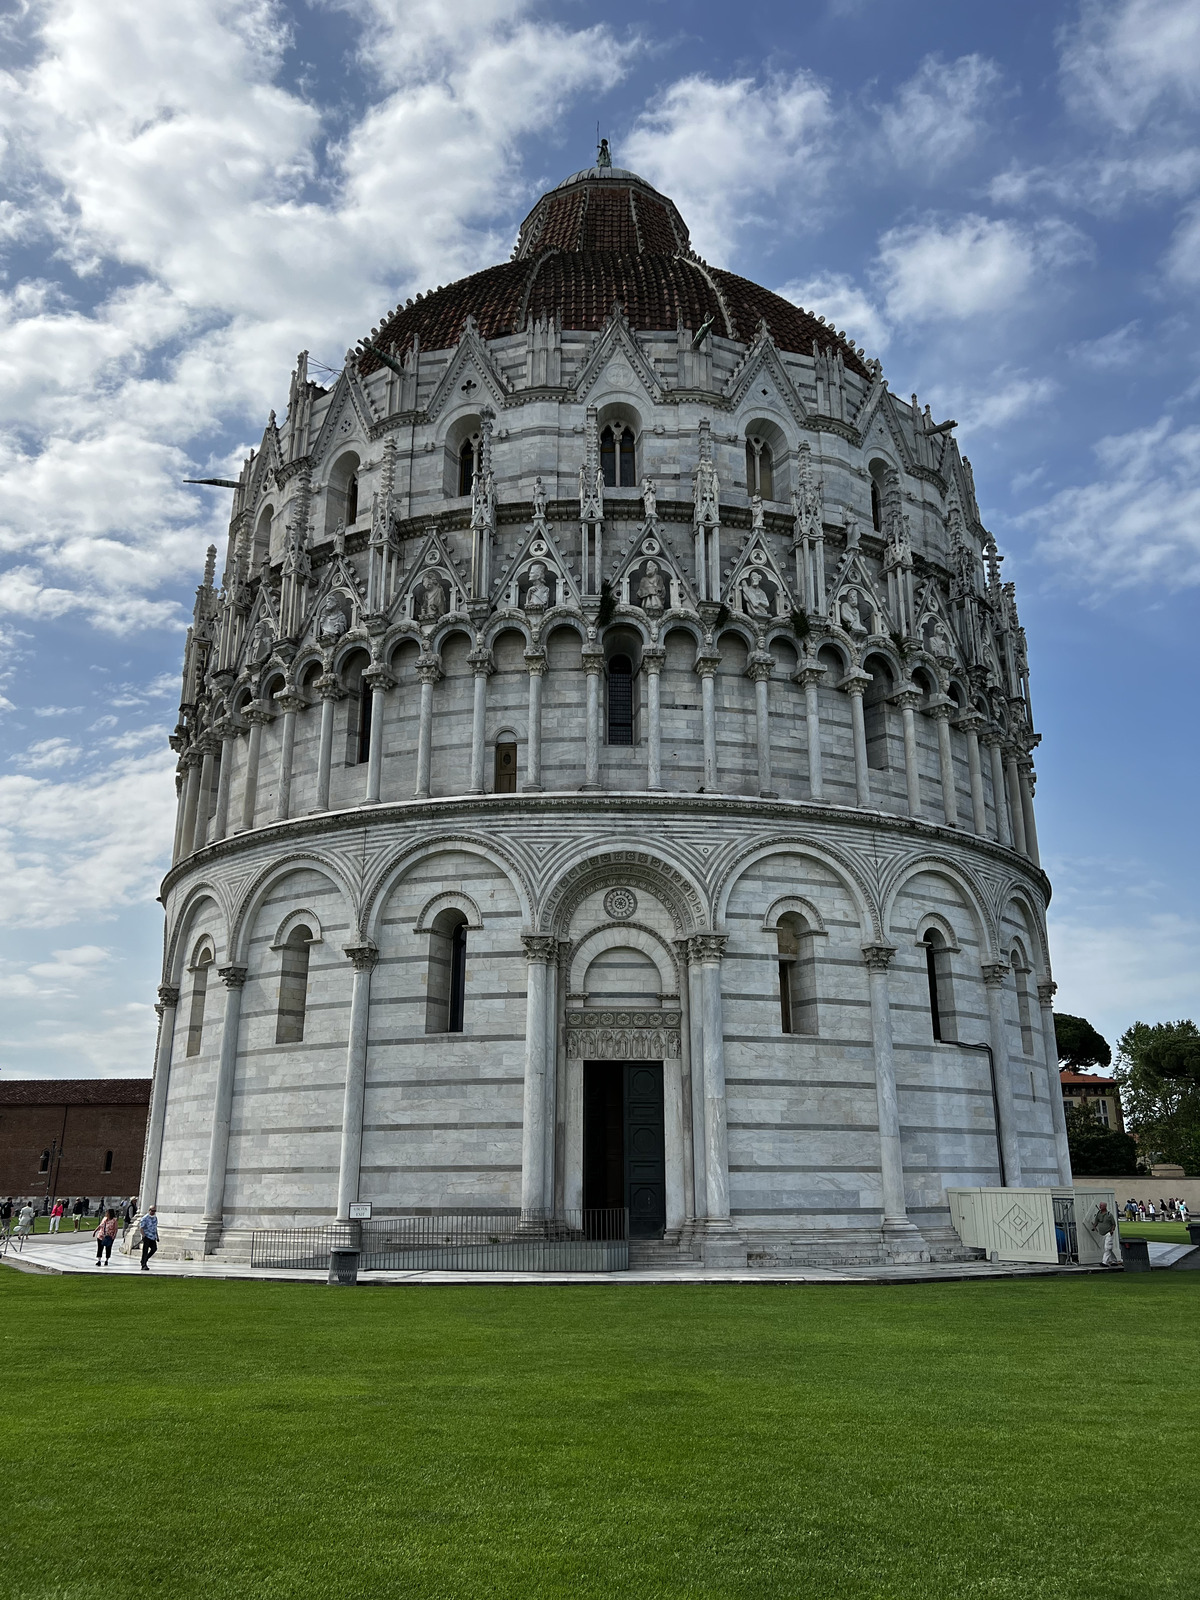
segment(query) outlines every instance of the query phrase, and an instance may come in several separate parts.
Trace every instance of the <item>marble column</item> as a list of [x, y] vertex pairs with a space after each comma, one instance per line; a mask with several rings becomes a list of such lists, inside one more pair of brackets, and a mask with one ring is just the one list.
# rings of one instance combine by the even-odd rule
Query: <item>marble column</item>
[[895, 947], [877, 942], [863, 946], [863, 954], [868, 970], [879, 1132], [880, 1166], [884, 1234], [901, 1240], [908, 1236], [920, 1237], [907, 1216], [904, 1185], [901, 1132], [896, 1083], [888, 972]]
[[1038, 983], [1037, 990], [1041, 1016], [1041, 1032], [1053, 1126], [1059, 1185], [1068, 1186], [1072, 1183], [1071, 1162], [1059, 1065], [1053, 1009], [1053, 1000], [1058, 985], [1050, 979]]
[[894, 697], [902, 713], [903, 739], [908, 812], [911, 817], [920, 817], [922, 808], [915, 717], [920, 698], [919, 692], [913, 687], [903, 689]]
[[974, 831], [978, 836], [987, 837], [987, 824], [979, 741], [979, 733], [983, 720], [978, 712], [968, 711], [957, 718], [957, 725], [964, 733], [967, 744], [968, 766], [972, 804], [972, 816]]
[[694, 670], [701, 680], [704, 777], [703, 784], [704, 792], [716, 792], [718, 788], [715, 701], [715, 675], [719, 662], [719, 655], [700, 655], [696, 661]]
[[245, 966], [230, 965], [218, 969], [226, 991], [219, 1060], [214, 1100], [204, 1207], [204, 1223], [219, 1227], [223, 1220], [223, 1208], [243, 988], [248, 974]]
[[155, 1009], [159, 1020], [143, 1168], [139, 1193], [139, 1203], [143, 1212], [157, 1204], [157, 1198], [176, 1018], [180, 992], [176, 986], [163, 984], [159, 988]]
[[203, 757], [197, 749], [193, 748], [185, 753], [186, 775], [182, 826], [178, 859], [182, 859], [191, 854], [196, 845], [197, 822]]
[[1017, 753], [1010, 747], [1005, 753], [1006, 794], [1014, 848], [1023, 854], [1028, 855], [1028, 849], [1017, 765]]
[[993, 799], [996, 820], [997, 840], [1003, 846], [1012, 847], [1012, 835], [1009, 824], [1001, 746], [1002, 740], [998, 731], [992, 730], [982, 736], [981, 741], [989, 752]]
[[998, 961], [982, 963], [982, 973], [986, 992], [998, 1114], [1000, 1143], [1005, 1168], [1004, 1183], [1006, 1187], [1022, 1187], [1022, 1172], [1018, 1132], [1019, 1124], [1009, 1068], [1008, 1034], [1004, 1013], [1005, 984], [1010, 970], [1008, 963]]
[[214, 729], [221, 741], [221, 752], [218, 777], [216, 802], [208, 841], [214, 843], [224, 839], [228, 830], [228, 823], [234, 752], [237, 740], [237, 727], [232, 718], [225, 718]]
[[528, 691], [528, 727], [524, 789], [529, 792], [539, 792], [543, 789], [542, 776], [542, 707], [544, 679], [548, 664], [545, 654], [539, 650], [527, 650], [524, 655], [529, 678]]
[[467, 658], [473, 672], [472, 737], [470, 755], [469, 792], [476, 795], [485, 793], [486, 709], [487, 681], [494, 669], [490, 651], [481, 648], [473, 650]]
[[756, 730], [759, 793], [762, 798], [777, 798], [777, 792], [773, 789], [770, 739], [769, 684], [774, 664], [773, 658], [764, 652], [755, 652], [749, 660], [748, 675], [755, 684]]
[[599, 764], [600, 760], [601, 726], [600, 698], [601, 678], [605, 663], [603, 652], [592, 646], [581, 653], [586, 677], [586, 721], [585, 790], [598, 790], [600, 786]]
[[1034, 779], [1032, 762], [1027, 758], [1016, 762], [1021, 812], [1023, 818], [1026, 852], [1035, 865], [1040, 865], [1040, 858], [1037, 836], [1033, 796], [1033, 785]]
[[416, 798], [429, 798], [431, 788], [432, 729], [433, 711], [433, 690], [441, 675], [440, 666], [435, 656], [425, 655], [418, 660], [416, 670], [420, 685], [416, 784], [414, 794]]
[[263, 728], [272, 721], [272, 712], [264, 705], [255, 700], [246, 708], [245, 716], [250, 728], [249, 734], [241, 820], [241, 831], [249, 830], [254, 827], [257, 798]]
[[349, 1221], [349, 1204], [359, 1199], [368, 1046], [371, 974], [378, 959], [378, 950], [372, 942], [364, 940], [345, 947], [345, 952], [353, 965], [353, 972], [339, 1165], [337, 1215], [338, 1221]]
[[202, 744], [202, 762], [199, 783], [199, 799], [194, 831], [194, 849], [201, 849], [207, 840], [209, 830], [210, 808], [212, 801], [212, 785], [216, 748], [216, 737], [210, 732], [204, 736]]
[[700, 1032], [703, 1069], [703, 1134], [706, 1216], [710, 1222], [729, 1223], [728, 1146], [721, 976], [721, 962], [727, 940], [725, 936], [706, 933], [693, 936], [689, 942], [689, 960], [699, 971]]
[[805, 697], [807, 756], [810, 799], [816, 802], [824, 800], [823, 785], [818, 687], [825, 675], [825, 668], [813, 662], [809, 662], [798, 669], [794, 680], [803, 685]]
[[642, 668], [646, 675], [647, 693], [647, 787], [650, 792], [663, 791], [661, 767], [661, 673], [666, 657], [666, 651], [660, 647], [647, 647], [642, 654]]
[[316, 680], [315, 687], [321, 699], [321, 716], [316, 786], [316, 812], [324, 812], [329, 810], [335, 707], [343, 692], [337, 678], [332, 674], [325, 674]]
[[524, 1217], [541, 1217], [547, 1209], [548, 1197], [546, 1163], [546, 1126], [548, 1054], [548, 1034], [547, 1011], [551, 991], [550, 968], [557, 960], [557, 939], [548, 936], [524, 935], [523, 940], [527, 963], [527, 1000], [525, 1066], [523, 1100], [521, 1210]]
[[931, 704], [930, 713], [935, 720], [937, 732], [943, 816], [947, 827], [958, 827], [958, 805], [950, 722], [950, 716], [955, 707], [954, 702], [948, 697], [940, 697]]
[[290, 804], [297, 712], [307, 704], [302, 696], [293, 689], [287, 689], [274, 695], [273, 699], [283, 714], [275, 821], [287, 820], [290, 814]]
[[[176, 820], [171, 855], [172, 865], [181, 858], [181, 847], [183, 836], [186, 807], [188, 770], [185, 759], [182, 754], [176, 768], [176, 791], [177, 801]], [[173, 742], [171, 747], [178, 750], [180, 746]]]
[[707, 1191], [703, 1038], [703, 1005], [700, 962], [692, 958], [689, 940], [680, 940], [678, 944], [686, 973], [688, 1043], [691, 1098], [694, 1215], [702, 1219], [707, 1213]]
[[850, 699], [856, 792], [856, 805], [863, 808], [870, 807], [871, 801], [863, 705], [863, 694], [871, 679], [868, 673], [857, 671], [846, 676], [841, 685]]
[[365, 804], [378, 804], [381, 798], [386, 698], [387, 691], [395, 686], [395, 679], [381, 666], [367, 667], [362, 676], [362, 692], [368, 692], [372, 695], [365, 800]]

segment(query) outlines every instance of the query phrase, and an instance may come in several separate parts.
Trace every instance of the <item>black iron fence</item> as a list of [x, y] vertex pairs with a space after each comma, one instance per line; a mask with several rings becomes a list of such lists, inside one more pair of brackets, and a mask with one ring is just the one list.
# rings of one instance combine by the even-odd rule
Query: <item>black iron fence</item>
[[422, 1212], [326, 1226], [254, 1231], [251, 1248], [251, 1267], [327, 1271], [333, 1247], [359, 1249], [359, 1272], [452, 1271], [607, 1272], [629, 1269], [627, 1209], [570, 1210], [555, 1216], [506, 1211]]

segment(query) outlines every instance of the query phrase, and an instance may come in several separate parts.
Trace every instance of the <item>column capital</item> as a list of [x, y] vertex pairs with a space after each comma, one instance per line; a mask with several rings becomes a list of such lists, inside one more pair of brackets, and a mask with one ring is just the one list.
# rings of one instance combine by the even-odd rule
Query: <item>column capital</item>
[[900, 685], [897, 691], [892, 697], [893, 702], [902, 709], [917, 710], [920, 706], [922, 696], [920, 691], [915, 684], [905, 683]]
[[345, 692], [338, 678], [333, 673], [325, 673], [315, 680], [314, 687], [322, 700], [337, 701], [345, 696]]
[[966, 733], [974, 733], [978, 735], [986, 726], [986, 720], [978, 710], [969, 708], [962, 712], [954, 719], [956, 727]]
[[263, 726], [269, 725], [274, 719], [275, 712], [268, 704], [260, 700], [253, 700], [246, 705], [243, 711], [243, 715], [248, 725], [252, 727], [256, 725]]
[[665, 663], [666, 657], [665, 648], [659, 645], [644, 647], [641, 657], [642, 666], [648, 671], [655, 674], [660, 673]]
[[290, 712], [294, 713], [306, 708], [308, 702], [296, 687], [292, 686], [279, 691], [272, 697], [276, 705], [285, 713]]
[[587, 675], [598, 675], [605, 669], [605, 656], [603, 650], [597, 646], [585, 646], [581, 653], [582, 664]]
[[548, 663], [544, 652], [539, 650], [525, 650], [524, 658], [529, 676], [534, 677], [539, 677], [544, 675], [547, 669]]
[[1009, 975], [1010, 969], [1009, 963], [1001, 960], [981, 963], [981, 970], [985, 987], [1001, 987]]
[[420, 657], [416, 664], [416, 674], [422, 685], [428, 684], [432, 685], [437, 683], [442, 675], [441, 667], [436, 657], [432, 655]]
[[164, 984], [158, 987], [156, 1011], [161, 1015], [164, 1009], [177, 1007], [180, 997], [180, 989], [176, 986]]
[[241, 965], [230, 965], [218, 968], [218, 974], [224, 984], [231, 989], [239, 989], [243, 987], [247, 979], [248, 973], [248, 967]]
[[356, 971], [371, 971], [379, 959], [379, 948], [368, 938], [346, 944], [343, 948], [346, 955]]
[[793, 676], [794, 681], [806, 687], [810, 684], [817, 685], [826, 678], [826, 668], [818, 663], [810, 660], [799, 666]]
[[720, 663], [720, 657], [718, 653], [706, 654], [698, 655], [693, 668], [696, 675], [702, 679], [714, 677]]
[[882, 942], [865, 944], [861, 947], [865, 963], [871, 971], [886, 972], [896, 951], [895, 946]]
[[985, 748], [1001, 748], [1004, 744], [1004, 737], [1002, 731], [994, 724], [989, 724], [981, 728], [979, 735], [979, 741]]
[[1040, 1005], [1044, 1007], [1052, 1007], [1054, 995], [1056, 994], [1058, 987], [1057, 983], [1052, 980], [1045, 980], [1038, 983], [1037, 988], [1038, 997]]
[[774, 659], [769, 653], [756, 651], [749, 658], [746, 675], [753, 681], [768, 681], [771, 677], [775, 663]]
[[931, 697], [925, 708], [930, 716], [939, 721], [949, 721], [952, 714], [956, 709], [956, 704], [951, 697], [943, 695]]
[[693, 963], [715, 963], [721, 960], [728, 940], [728, 936], [707, 932], [691, 936], [687, 941], [688, 960]]
[[527, 962], [553, 965], [557, 959], [559, 942], [553, 935], [523, 934], [522, 939]]
[[872, 681], [872, 675], [860, 669], [854, 669], [841, 680], [837, 687], [852, 696], [859, 697], [863, 695], [866, 688]]
[[181, 758], [184, 765], [189, 768], [198, 768], [203, 764], [204, 754], [202, 741], [198, 741], [185, 750]]
[[363, 670], [362, 681], [372, 689], [390, 690], [396, 686], [396, 680], [383, 664], [375, 664]]
[[495, 667], [491, 650], [484, 647], [478, 647], [470, 652], [467, 658], [468, 663], [472, 668], [475, 677], [489, 677], [494, 673]]

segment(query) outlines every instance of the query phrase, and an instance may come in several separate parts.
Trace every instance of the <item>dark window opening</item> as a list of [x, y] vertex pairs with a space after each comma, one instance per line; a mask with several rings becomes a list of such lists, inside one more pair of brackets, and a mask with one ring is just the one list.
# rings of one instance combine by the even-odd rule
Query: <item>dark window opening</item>
[[956, 1037], [951, 960], [951, 953], [941, 933], [936, 929], [930, 929], [925, 938], [926, 962], [932, 1032], [934, 1041], [953, 1043]]
[[781, 1031], [785, 1034], [817, 1035], [818, 1029], [814, 940], [810, 930], [801, 917], [793, 913], [785, 913], [779, 920], [776, 931], [777, 938]]
[[190, 1005], [186, 1055], [192, 1058], [200, 1053], [202, 1045], [206, 996], [209, 976], [213, 957], [210, 951], [204, 951], [198, 957], [195, 965]]
[[358, 518], [359, 485], [357, 472], [352, 472], [347, 483], [346, 494], [346, 527], [352, 527]]
[[926, 957], [929, 1003], [933, 1037], [935, 1041], [942, 1041], [941, 1020], [938, 987], [937, 961], [934, 946], [926, 940]]
[[312, 933], [306, 925], [299, 925], [288, 935], [281, 952], [281, 968], [276, 1035], [276, 1043], [301, 1042], [304, 1038]]
[[498, 741], [495, 746], [494, 765], [494, 793], [516, 793], [517, 765], [517, 744], [512, 741]]
[[871, 515], [873, 529], [878, 532], [882, 530], [882, 503], [878, 484], [872, 480], [871, 487]]
[[105, 1173], [111, 1172], [113, 1167], [114, 1151], [108, 1150], [105, 1154], [103, 1169]]
[[746, 440], [747, 492], [751, 496], [758, 495], [765, 500], [774, 499], [773, 458], [770, 448], [760, 438], [752, 437]]
[[427, 975], [426, 1033], [463, 1032], [465, 1024], [465, 1000], [467, 933], [466, 917], [460, 910], [448, 909], [435, 916], [430, 930]]
[[477, 466], [477, 440], [468, 438], [459, 451], [458, 494], [464, 496], [472, 494]]
[[867, 686], [863, 701], [864, 729], [868, 767], [885, 771], [890, 767], [889, 750], [889, 708], [887, 702], [894, 688], [891, 676], [877, 658], [868, 670], [872, 672], [872, 683]]
[[368, 683], [360, 681], [357, 714], [357, 727], [356, 755], [357, 764], [369, 761], [374, 693]]
[[600, 452], [603, 481], [607, 487], [634, 487], [636, 483], [636, 463], [634, 435], [631, 429], [622, 424], [605, 426], [600, 438]]
[[39, 1165], [39, 1172], [43, 1173], [48, 1172], [50, 1161], [50, 1151], [47, 1149], [42, 1152]]
[[607, 691], [608, 695], [608, 744], [613, 745], [630, 745], [634, 744], [633, 729], [633, 684], [632, 663], [627, 656], [619, 655], [611, 658], [608, 663]]

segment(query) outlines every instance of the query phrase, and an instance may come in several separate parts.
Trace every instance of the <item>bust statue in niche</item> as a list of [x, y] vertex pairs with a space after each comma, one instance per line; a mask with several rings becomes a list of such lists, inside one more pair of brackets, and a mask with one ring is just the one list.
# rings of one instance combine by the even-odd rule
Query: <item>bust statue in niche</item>
[[636, 586], [634, 596], [636, 604], [650, 615], [660, 614], [664, 610], [666, 601], [666, 587], [659, 563], [653, 559], [649, 559], [646, 563], [641, 577]]
[[852, 586], [844, 590], [837, 603], [837, 619], [841, 627], [857, 639], [866, 638], [868, 631], [861, 618], [859, 591]]
[[436, 623], [446, 614], [448, 606], [447, 592], [441, 580], [441, 574], [435, 569], [429, 569], [422, 577], [422, 596], [418, 619], [423, 623]]
[[333, 592], [326, 598], [321, 610], [318, 633], [320, 641], [324, 643], [334, 643], [347, 632], [349, 624], [342, 597]]
[[526, 611], [542, 611], [552, 603], [550, 586], [547, 580], [547, 569], [545, 563], [536, 560], [527, 571], [528, 582], [525, 592], [523, 606]]
[[741, 586], [741, 594], [743, 609], [750, 618], [757, 622], [765, 622], [774, 614], [773, 597], [769, 589], [763, 585], [763, 572], [753, 568], [743, 580]]

